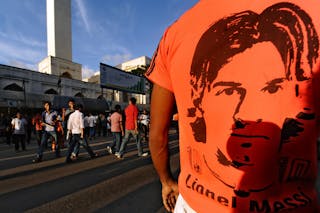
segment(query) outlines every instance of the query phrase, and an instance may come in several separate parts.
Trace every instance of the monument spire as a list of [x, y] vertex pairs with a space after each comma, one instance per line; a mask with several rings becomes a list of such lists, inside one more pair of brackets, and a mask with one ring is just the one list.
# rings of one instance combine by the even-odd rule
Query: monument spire
[[71, 0], [46, 0], [47, 14], [47, 40], [48, 56], [38, 64], [39, 71], [45, 73], [51, 74], [59, 76], [82, 80], [81, 64], [76, 63], [72, 62], [72, 48], [71, 13]]

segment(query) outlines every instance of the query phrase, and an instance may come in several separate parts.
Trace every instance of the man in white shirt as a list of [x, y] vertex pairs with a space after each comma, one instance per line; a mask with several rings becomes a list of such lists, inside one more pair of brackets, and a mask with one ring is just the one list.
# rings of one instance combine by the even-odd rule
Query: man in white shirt
[[25, 143], [25, 136], [26, 130], [25, 132], [25, 127], [27, 124], [27, 123], [26, 119], [22, 118], [22, 117], [19, 111], [18, 113], [17, 111], [16, 118], [13, 119], [11, 123], [13, 131], [13, 139], [15, 146], [15, 150], [16, 152], [19, 151], [19, 142], [21, 143], [22, 149], [22, 150], [26, 150]]
[[86, 150], [91, 157], [92, 158], [97, 157], [97, 155], [93, 152], [91, 148], [87, 143], [84, 136], [84, 118], [83, 113], [79, 110], [83, 109], [81, 104], [77, 104], [75, 107], [75, 111], [70, 115], [67, 125], [68, 132], [67, 133], [67, 137], [70, 137], [72, 133], [72, 137], [70, 145], [68, 151], [66, 159], [67, 164], [68, 163], [72, 162], [71, 157], [73, 150], [74, 152], [74, 147], [78, 144], [82, 145]]
[[95, 130], [96, 120], [95, 116], [93, 116], [90, 112], [89, 114], [88, 120], [89, 128], [89, 138], [90, 140], [94, 138], [95, 134]]
[[142, 137], [144, 138], [145, 142], [148, 142], [148, 138], [149, 126], [150, 119], [148, 113], [146, 109], [144, 109], [142, 113], [139, 117], [140, 125], [140, 130], [142, 133]]

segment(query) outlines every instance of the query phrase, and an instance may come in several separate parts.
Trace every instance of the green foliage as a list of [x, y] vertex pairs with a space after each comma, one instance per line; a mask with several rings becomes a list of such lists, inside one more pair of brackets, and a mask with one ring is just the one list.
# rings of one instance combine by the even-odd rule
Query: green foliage
[[131, 70], [132, 73], [140, 76], [143, 76], [147, 70], [149, 66], [142, 66], [140, 67], [136, 68], [138, 69]]

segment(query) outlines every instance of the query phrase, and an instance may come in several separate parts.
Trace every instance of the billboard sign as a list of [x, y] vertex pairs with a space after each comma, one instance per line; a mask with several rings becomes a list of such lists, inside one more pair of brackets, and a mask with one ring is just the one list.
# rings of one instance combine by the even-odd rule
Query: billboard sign
[[111, 89], [128, 92], [132, 93], [145, 94], [145, 78], [140, 76], [135, 75], [131, 73], [126, 72], [114, 67], [101, 63], [100, 64], [100, 81], [101, 87]]

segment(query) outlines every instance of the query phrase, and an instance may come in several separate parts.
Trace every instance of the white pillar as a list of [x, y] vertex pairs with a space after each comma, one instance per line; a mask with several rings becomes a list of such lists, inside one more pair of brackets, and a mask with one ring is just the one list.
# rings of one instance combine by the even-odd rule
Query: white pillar
[[72, 49], [71, 18], [71, 0], [47, 0], [47, 34], [48, 56], [52, 56], [65, 59], [71, 61], [72, 61]]

